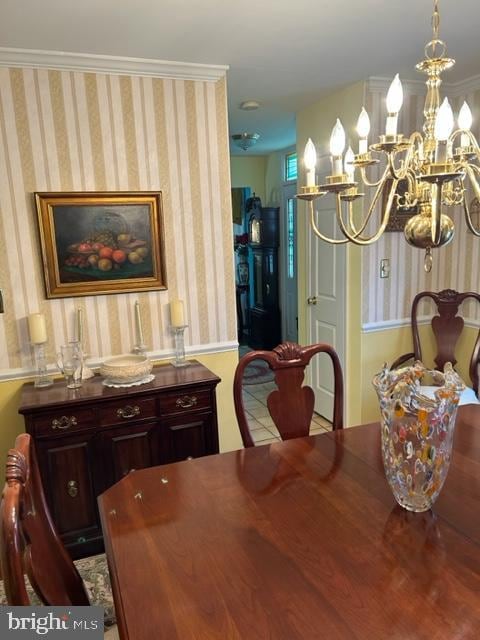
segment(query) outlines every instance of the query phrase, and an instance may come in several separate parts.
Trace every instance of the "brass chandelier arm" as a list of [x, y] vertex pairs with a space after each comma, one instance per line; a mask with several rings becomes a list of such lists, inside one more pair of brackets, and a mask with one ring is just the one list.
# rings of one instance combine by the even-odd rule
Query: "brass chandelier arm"
[[480, 161], [480, 148], [476, 139], [472, 132], [470, 130], [456, 129], [450, 136], [449, 140], [453, 146], [455, 139], [462, 135], [462, 134], [466, 134], [469, 138], [471, 143], [471, 147], [474, 152]]
[[372, 187], [376, 187], [380, 185], [385, 179], [386, 175], [388, 172], [388, 168], [386, 168], [383, 174], [379, 180], [371, 182], [367, 179], [366, 173], [366, 169], [365, 167], [361, 167], [360, 169], [362, 181], [365, 186]]
[[465, 214], [466, 222], [469, 229], [476, 237], [480, 237], [480, 230], [475, 229], [471, 216], [470, 212], [469, 207], [465, 198], [464, 197], [463, 204]]
[[339, 194], [336, 195], [337, 205], [337, 221], [342, 231], [348, 240], [360, 246], [366, 246], [372, 244], [378, 240], [384, 232], [389, 221], [392, 204], [398, 182], [399, 181], [393, 178], [380, 228], [373, 235], [367, 238], [362, 237], [358, 234], [363, 231], [371, 216], [380, 193], [383, 193], [383, 189], [378, 189], [370, 206], [367, 216], [362, 226], [361, 231], [357, 232], [353, 226], [353, 210], [351, 201], [348, 203], [349, 209], [350, 226], [352, 226], [355, 232], [352, 236], [345, 226], [341, 213], [342, 209], [342, 201]]
[[391, 175], [394, 179], [401, 180], [405, 179], [413, 164], [415, 149], [415, 141], [417, 141], [419, 145], [423, 145], [423, 139], [421, 135], [417, 130], [411, 134], [409, 141], [409, 146], [405, 157], [401, 162], [400, 168], [395, 168], [394, 160], [397, 152], [393, 151], [387, 154], [388, 168]]
[[[352, 230], [355, 237], [361, 236], [372, 216], [380, 195], [383, 191], [384, 186], [388, 177], [387, 169], [382, 178], [382, 184], [379, 184], [371, 203], [370, 204], [368, 212], [360, 228], [357, 231], [353, 218], [353, 203], [349, 201], [349, 225]], [[337, 197], [337, 219], [342, 229], [342, 232], [348, 237], [352, 234], [348, 231], [341, 215], [342, 207], [340, 198], [340, 205]]]
[[480, 201], [480, 186], [478, 181], [475, 176], [476, 173], [480, 179], [480, 168], [475, 165], [468, 163], [465, 167], [466, 172], [469, 178], [475, 194], [476, 198]]
[[315, 218], [314, 202], [315, 201], [311, 200], [308, 202], [310, 211], [310, 221], [312, 229], [317, 236], [321, 239], [331, 244], [340, 245], [345, 244], [349, 241], [348, 238], [339, 240], [330, 238], [322, 234], [316, 225]]

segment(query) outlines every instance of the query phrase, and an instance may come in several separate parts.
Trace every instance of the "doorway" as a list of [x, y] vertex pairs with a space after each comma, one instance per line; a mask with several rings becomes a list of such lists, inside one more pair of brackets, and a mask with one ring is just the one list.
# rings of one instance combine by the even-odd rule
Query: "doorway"
[[[346, 314], [346, 248], [344, 244], [333, 245], [321, 240], [313, 233], [307, 215], [306, 219], [306, 242], [305, 261], [307, 292], [307, 299], [301, 303], [307, 305], [307, 345], [322, 342], [330, 344], [338, 354], [343, 370], [345, 370]], [[331, 421], [333, 417], [333, 403], [334, 393], [333, 372], [327, 362], [327, 356], [323, 355], [314, 359], [309, 369], [310, 383], [315, 393], [315, 411]], [[315, 206], [317, 212], [316, 221], [318, 228], [324, 235], [334, 238], [343, 238], [336, 224], [335, 205], [333, 198], [326, 197], [317, 199]], [[330, 156], [323, 156], [318, 159], [317, 170], [319, 175], [326, 175], [330, 168]]]

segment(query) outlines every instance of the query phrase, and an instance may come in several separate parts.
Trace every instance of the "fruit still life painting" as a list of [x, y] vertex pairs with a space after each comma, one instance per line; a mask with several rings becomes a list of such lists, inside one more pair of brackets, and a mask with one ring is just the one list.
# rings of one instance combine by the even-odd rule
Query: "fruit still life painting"
[[[103, 201], [92, 194], [77, 194], [76, 198], [59, 199], [46, 205], [38, 196], [51, 196], [55, 194], [36, 194], [44, 259], [47, 263], [47, 285], [52, 297], [59, 295], [82, 295], [136, 290], [140, 288], [166, 288], [163, 260], [163, 245], [161, 241], [161, 200], [143, 201], [149, 192], [144, 192], [138, 199], [131, 194], [118, 194], [117, 198], [112, 194]], [[85, 195], [90, 195], [90, 199], [81, 198]]]
[[134, 276], [152, 276], [151, 240], [148, 222], [148, 206], [127, 205], [129, 224], [125, 216], [114, 209], [106, 208], [100, 213], [86, 207], [80, 214], [75, 207], [56, 207], [54, 213], [55, 227], [57, 231], [57, 250], [60, 260], [60, 282], [74, 282], [83, 279], [128, 278]]

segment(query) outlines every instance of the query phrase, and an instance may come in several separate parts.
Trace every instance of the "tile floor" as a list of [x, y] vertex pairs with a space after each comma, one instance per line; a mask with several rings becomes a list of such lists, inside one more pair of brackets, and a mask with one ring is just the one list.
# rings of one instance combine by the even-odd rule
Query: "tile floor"
[[[278, 431], [275, 426], [266, 405], [266, 399], [269, 393], [277, 387], [273, 381], [265, 384], [244, 385], [243, 390], [244, 404], [248, 419], [249, 426], [255, 443], [262, 444], [266, 444], [279, 441], [280, 439]], [[331, 430], [331, 423], [317, 414], [314, 414], [311, 425], [310, 434], [326, 432]]]

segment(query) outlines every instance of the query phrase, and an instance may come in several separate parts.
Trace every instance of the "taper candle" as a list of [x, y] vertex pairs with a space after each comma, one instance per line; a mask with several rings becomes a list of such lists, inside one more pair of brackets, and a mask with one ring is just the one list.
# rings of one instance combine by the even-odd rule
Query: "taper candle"
[[77, 340], [81, 346], [83, 343], [83, 309], [81, 308], [77, 308]]
[[135, 315], [136, 331], [136, 335], [137, 345], [139, 346], [144, 344], [144, 340], [142, 323], [140, 311], [140, 304], [138, 300], [135, 303]]
[[32, 344], [42, 344], [47, 342], [47, 338], [46, 323], [44, 314], [40, 313], [33, 313], [28, 318], [28, 326], [29, 330], [30, 340]]

